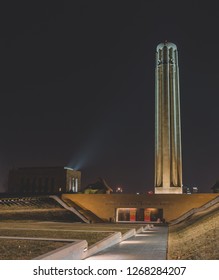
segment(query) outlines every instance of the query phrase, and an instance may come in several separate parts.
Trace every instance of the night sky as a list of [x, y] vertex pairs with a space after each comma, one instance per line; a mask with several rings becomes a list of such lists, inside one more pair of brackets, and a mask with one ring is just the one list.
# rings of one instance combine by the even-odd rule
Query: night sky
[[0, 120], [1, 127], [0, 148], [0, 183], [1, 191], [6, 188], [9, 169], [30, 166], [68, 166], [82, 171], [82, 187], [96, 181], [98, 177], [103, 177], [111, 187], [122, 185], [125, 192], [143, 192], [153, 189], [154, 181], [154, 122], [155, 92], [154, 87], [155, 51], [158, 44], [167, 40], [178, 46], [180, 74], [183, 166], [183, 183], [187, 186], [198, 186], [200, 191], [207, 193], [219, 177], [219, 21], [217, 1], [186, 1], [136, 1], [121, 0], [111, 1], [82, 1], [18, 1], [13, 5], [9, 3], [1, 7], [0, 60], [1, 81], [0, 86], [1, 101]]

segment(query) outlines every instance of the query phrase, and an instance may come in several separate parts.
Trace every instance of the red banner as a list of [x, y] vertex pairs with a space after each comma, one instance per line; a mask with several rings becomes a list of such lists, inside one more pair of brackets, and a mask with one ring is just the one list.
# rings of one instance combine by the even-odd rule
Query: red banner
[[136, 221], [136, 208], [130, 208], [130, 221], [134, 221], [132, 222]]
[[150, 222], [151, 221], [150, 216], [151, 211], [147, 209], [145, 209], [144, 212], [144, 221], [146, 222]]

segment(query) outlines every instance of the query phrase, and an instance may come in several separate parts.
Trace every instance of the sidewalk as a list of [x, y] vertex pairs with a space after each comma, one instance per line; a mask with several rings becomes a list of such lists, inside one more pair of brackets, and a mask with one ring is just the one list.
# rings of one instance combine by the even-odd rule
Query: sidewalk
[[165, 260], [166, 258], [167, 249], [168, 227], [164, 226], [158, 226], [148, 229], [143, 232], [120, 243], [104, 250], [86, 259], [87, 260], [103, 260], [107, 259], [112, 260], [124, 260], [128, 259], [139, 260]]

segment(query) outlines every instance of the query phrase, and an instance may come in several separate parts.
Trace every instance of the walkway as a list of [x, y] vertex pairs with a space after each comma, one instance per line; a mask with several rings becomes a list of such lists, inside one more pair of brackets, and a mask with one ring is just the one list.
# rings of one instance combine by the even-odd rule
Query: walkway
[[168, 227], [164, 226], [155, 226], [157, 227], [148, 228], [143, 232], [120, 243], [104, 250], [86, 259], [89, 260], [107, 260], [105, 259], [114, 260], [124, 260], [128, 259], [137, 260], [165, 260], [166, 258], [167, 249]]

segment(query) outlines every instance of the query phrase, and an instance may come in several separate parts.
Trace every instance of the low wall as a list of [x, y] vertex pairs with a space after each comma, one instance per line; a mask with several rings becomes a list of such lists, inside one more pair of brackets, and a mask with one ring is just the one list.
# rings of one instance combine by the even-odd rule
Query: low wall
[[103, 250], [116, 244], [121, 242], [122, 238], [121, 232], [116, 232], [114, 233], [108, 237], [107, 237], [91, 246], [90, 246], [85, 255], [84, 258], [86, 258]]
[[67, 198], [73, 201], [83, 208], [88, 209], [105, 221], [116, 220], [116, 209], [119, 208], [163, 208], [163, 216], [167, 222], [177, 218], [188, 211], [193, 208], [197, 208], [218, 196], [218, 194], [208, 194], [202, 193], [204, 194], [161, 194], [145, 195], [123, 194], [63, 194], [62, 197]]
[[[87, 249], [88, 246], [87, 241], [83, 240], [68, 244], [62, 247], [35, 258], [35, 260], [76, 260], [85, 259], [92, 255], [93, 255], [101, 251], [133, 236], [137, 234], [135, 229], [132, 229], [128, 231], [123, 235], [122, 236], [121, 232], [116, 232], [100, 241], [91, 246]], [[143, 228], [140, 229], [143, 230]]]
[[57, 249], [42, 255], [36, 258], [33, 259], [35, 260], [78, 260], [83, 259], [86, 255], [88, 244], [86, 240], [80, 240], [73, 243], [71, 243]]
[[142, 233], [144, 231], [144, 227], [140, 227], [140, 228], [136, 230], [136, 234]]
[[136, 235], [136, 229], [130, 229], [130, 230], [126, 232], [126, 233], [122, 235], [122, 241], [123, 241], [131, 237]]

